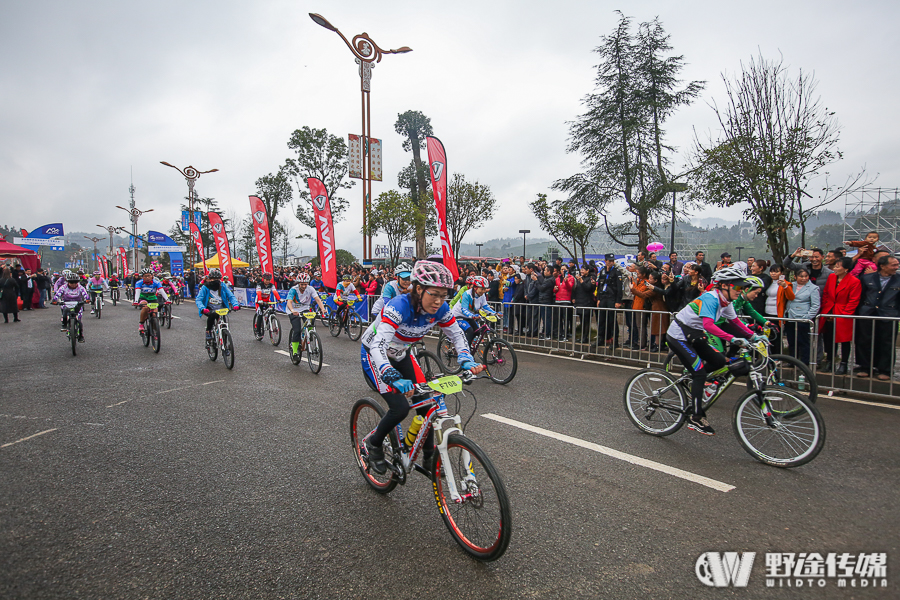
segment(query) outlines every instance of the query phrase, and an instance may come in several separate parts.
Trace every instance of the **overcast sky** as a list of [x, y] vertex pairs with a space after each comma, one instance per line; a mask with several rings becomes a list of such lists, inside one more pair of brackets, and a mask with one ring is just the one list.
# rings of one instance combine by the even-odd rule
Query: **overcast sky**
[[[349, 38], [365, 30], [383, 49], [411, 46], [413, 53], [386, 56], [374, 70], [372, 85], [372, 133], [383, 140], [385, 181], [372, 183], [374, 195], [396, 188], [396, 174], [410, 159], [393, 127], [397, 114], [413, 108], [428, 115], [447, 152], [449, 170], [490, 185], [501, 203], [493, 224], [470, 234], [465, 241], [475, 242], [538, 227], [526, 204], [540, 192], [550, 193], [553, 180], [579, 172], [579, 156], [566, 154], [568, 123], [582, 113], [581, 99], [593, 90], [598, 39], [615, 27], [619, 7], [637, 23], [659, 16], [675, 50], [688, 62], [682, 78], [708, 82], [701, 99], [669, 120], [669, 140], [682, 153], [690, 147], [694, 128], [706, 135], [715, 125], [709, 102], [724, 99], [721, 73], [734, 73], [756, 53], [815, 73], [823, 102], [841, 122], [844, 160], [831, 170], [839, 178], [865, 165], [881, 187], [900, 187], [897, 114], [900, 3], [822, 1], [682, 2], [529, 1], [429, 2], [163, 0], [158, 2], [7, 0], [0, 9], [0, 172], [0, 222], [29, 229], [58, 220], [70, 231], [96, 231], [95, 224], [128, 226], [127, 215], [114, 205], [127, 205], [132, 170], [138, 208], [155, 210], [140, 219], [141, 230], [167, 230], [180, 215], [177, 208], [187, 189], [184, 178], [158, 161], [220, 172], [202, 176], [196, 187], [202, 196], [216, 197], [226, 214], [246, 215], [256, 178], [276, 171], [289, 154], [286, 143], [292, 131], [306, 125], [345, 137], [360, 130], [359, 76], [351, 53], [337, 35], [313, 23], [307, 13], [320, 12]], [[337, 244], [361, 255], [361, 187], [343, 193], [352, 202], [348, 218], [336, 226]], [[737, 213], [705, 211], [735, 220]], [[312, 242], [303, 242], [302, 251], [313, 253]], [[291, 216], [297, 234], [306, 230]]]

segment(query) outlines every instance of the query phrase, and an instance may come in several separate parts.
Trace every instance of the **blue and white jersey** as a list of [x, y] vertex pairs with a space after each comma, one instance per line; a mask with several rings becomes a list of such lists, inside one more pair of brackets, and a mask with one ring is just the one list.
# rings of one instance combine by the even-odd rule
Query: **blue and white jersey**
[[362, 338], [362, 345], [368, 352], [375, 367], [380, 374], [391, 367], [389, 359], [400, 360], [405, 356], [410, 345], [422, 339], [435, 324], [440, 325], [457, 350], [459, 363], [473, 360], [464, 335], [445, 301], [435, 314], [431, 314], [414, 311], [409, 294], [403, 294], [387, 302], [383, 309], [380, 318], [376, 318]]
[[381, 296], [373, 303], [372, 310], [372, 314], [376, 316], [376, 320], [381, 311], [386, 303], [390, 300], [403, 294], [398, 282], [395, 280], [384, 285]]
[[160, 282], [155, 279], [150, 283], [144, 283], [143, 279], [139, 279], [134, 284], [135, 295], [134, 302], [137, 303], [143, 299], [149, 302], [155, 302], [159, 300], [166, 302], [168, 298]]
[[452, 312], [455, 317], [473, 318], [477, 316], [482, 309], [490, 313], [496, 312], [488, 305], [486, 293], [475, 298], [471, 288], [464, 292], [459, 302], [453, 307]]

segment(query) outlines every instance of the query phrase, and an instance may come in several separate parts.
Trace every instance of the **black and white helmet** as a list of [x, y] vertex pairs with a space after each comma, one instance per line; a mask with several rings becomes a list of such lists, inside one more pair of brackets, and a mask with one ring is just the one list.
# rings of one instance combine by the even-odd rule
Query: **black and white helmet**
[[81, 279], [79, 275], [75, 272], [71, 271], [67, 271], [65, 274], [65, 280], [68, 282], [79, 282]]
[[222, 279], [222, 274], [220, 270], [216, 268], [210, 269], [206, 277], [206, 278], [210, 280], [218, 280]]
[[148, 275], [153, 275], [154, 273], [152, 269], [148, 267], [144, 267], [146, 268], [141, 269], [140, 274], [141, 276]]

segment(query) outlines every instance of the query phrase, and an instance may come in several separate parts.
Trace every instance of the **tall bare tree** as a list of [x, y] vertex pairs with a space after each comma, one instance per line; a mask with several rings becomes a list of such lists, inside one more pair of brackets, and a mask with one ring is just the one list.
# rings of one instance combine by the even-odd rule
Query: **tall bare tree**
[[433, 134], [430, 118], [419, 111], [410, 111], [399, 114], [395, 126], [395, 131], [405, 138], [402, 146], [405, 151], [413, 153], [413, 173], [409, 176], [410, 184], [415, 183], [410, 195], [419, 214], [416, 227], [416, 256], [426, 256], [426, 216], [429, 211], [429, 204], [431, 200], [426, 193], [427, 188], [426, 179], [430, 179], [427, 168], [427, 164], [423, 165], [420, 151], [425, 148], [425, 137]]

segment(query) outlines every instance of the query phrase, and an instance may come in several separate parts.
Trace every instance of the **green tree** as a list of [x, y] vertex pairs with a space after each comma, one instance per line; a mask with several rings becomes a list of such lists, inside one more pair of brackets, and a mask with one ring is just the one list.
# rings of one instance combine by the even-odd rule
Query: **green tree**
[[433, 135], [430, 118], [419, 111], [410, 111], [399, 114], [395, 126], [395, 131], [405, 138], [402, 145], [405, 151], [413, 153], [413, 173], [406, 176], [411, 187], [410, 195], [419, 214], [415, 236], [416, 244], [416, 256], [426, 256], [426, 226], [429, 204], [433, 206], [426, 192], [428, 188], [425, 180], [430, 178], [427, 165], [422, 165], [421, 150], [425, 148], [425, 137]]
[[[337, 249], [335, 253], [336, 263], [338, 265], [350, 265], [357, 262], [357, 258], [350, 252], [344, 249]], [[311, 262], [312, 266], [317, 269], [320, 265], [320, 261], [319, 257], [314, 257]]]
[[[678, 76], [684, 65], [683, 56], [667, 56], [672, 47], [658, 19], [639, 25], [637, 35], [631, 33], [631, 19], [619, 13], [620, 20], [613, 33], [602, 38], [601, 45], [594, 50], [600, 57], [595, 83], [597, 89], [583, 100], [588, 110], [571, 124], [569, 152], [581, 153], [584, 172], [554, 182], [553, 188], [568, 193], [570, 200], [601, 216], [609, 235], [621, 245], [646, 247], [654, 230], [654, 224], [671, 216], [671, 205], [666, 198], [669, 193], [684, 188], [674, 182], [677, 178], [668, 170], [669, 156], [674, 150], [665, 141], [665, 122], [679, 106], [689, 104], [703, 89], [703, 82], [692, 82], [682, 88]], [[611, 227], [606, 216], [616, 201], [624, 201], [628, 222]], [[637, 243], [624, 242], [617, 238], [636, 228]]]
[[290, 175], [285, 164], [274, 174], [268, 174], [256, 180], [256, 194], [262, 201], [265, 207], [269, 222], [274, 222], [277, 218], [280, 208], [290, 203], [292, 199], [292, 189], [290, 181]]
[[402, 243], [415, 238], [418, 227], [419, 213], [415, 204], [412, 199], [394, 190], [390, 190], [379, 195], [373, 204], [366, 227], [363, 231], [364, 234], [374, 236], [382, 233], [387, 237], [391, 264], [395, 264], [400, 255]]
[[[694, 195], [712, 205], [731, 207], [746, 204], [743, 217], [756, 224], [758, 234], [764, 235], [776, 261], [780, 262], [791, 253], [792, 231], [800, 226], [801, 245], [805, 246], [806, 222], [818, 210], [842, 194], [864, 185], [864, 170], [847, 178], [842, 185], [832, 185], [823, 170], [843, 157], [838, 148], [840, 128], [833, 112], [824, 107], [815, 93], [816, 83], [811, 74], [801, 71], [796, 78], [790, 76], [781, 61], [768, 61], [758, 56], [732, 81], [723, 74], [727, 98], [725, 106], [712, 105], [723, 134], [717, 139], [704, 143], [697, 139], [693, 156], [694, 168], [691, 175]], [[825, 186], [814, 195], [808, 191], [812, 181], [825, 174]]]
[[458, 256], [460, 246], [465, 236], [469, 232], [480, 228], [495, 216], [497, 208], [497, 200], [489, 186], [482, 184], [477, 181], [471, 182], [467, 181], [464, 175], [457, 173], [448, 181], [447, 200], [447, 227], [454, 256]]
[[577, 202], [570, 199], [548, 201], [546, 194], [538, 194], [536, 199], [530, 205], [543, 230], [547, 232], [577, 261], [580, 248], [583, 263], [585, 260], [586, 250], [590, 237], [599, 225], [601, 215], [594, 207]]
[[293, 132], [287, 146], [296, 153], [295, 157], [287, 159], [285, 164], [279, 171], [293, 179], [300, 199], [296, 212], [297, 217], [305, 226], [315, 229], [315, 223], [313, 207], [306, 180], [310, 177], [315, 177], [321, 180], [328, 191], [333, 221], [338, 222], [350, 203], [339, 195], [341, 189], [348, 189], [355, 184], [351, 181], [343, 182], [349, 170], [348, 150], [343, 138], [328, 134], [326, 129], [315, 129], [305, 126]]
[[[201, 222], [200, 231], [205, 257], [208, 258], [215, 253], [214, 237], [208, 219], [208, 212], [217, 212], [222, 219], [227, 231], [231, 229], [231, 220], [227, 218], [215, 199], [210, 197], [204, 198], [195, 198], [195, 211], [201, 212]], [[194, 244], [188, 232], [182, 232], [181, 227], [181, 222], [179, 218], [167, 233], [177, 244], [187, 246], [186, 256], [191, 257], [191, 248], [194, 248]], [[188, 211], [188, 204], [181, 204], [181, 211]], [[201, 257], [196, 257], [199, 262]], [[185, 201], [189, 200], [185, 196]]]

